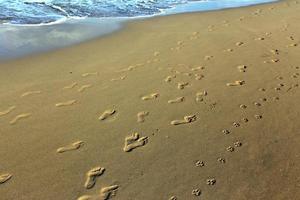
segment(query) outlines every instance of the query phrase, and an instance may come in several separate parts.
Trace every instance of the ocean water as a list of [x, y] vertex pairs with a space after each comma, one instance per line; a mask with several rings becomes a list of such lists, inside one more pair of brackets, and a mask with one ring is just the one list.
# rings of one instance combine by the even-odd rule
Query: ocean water
[[[13, 24], [37, 25], [38, 24], [51, 24], [61, 22], [70, 19], [95, 18], [101, 18], [124, 17], [131, 18], [135, 17], [159, 15], [159, 14], [176, 12], [176, 8], [185, 5], [193, 3], [196, 7], [193, 11], [211, 9], [215, 6], [217, 8], [239, 6], [258, 3], [267, 2], [271, 0], [0, 0], [0, 23]], [[177, 12], [184, 12], [184, 10], [177, 10]]]
[[108, 34], [121, 28], [124, 22], [138, 18], [142, 18], [179, 13], [214, 10], [245, 6], [275, 1], [277, 0], [0, 0], [0, 61], [24, 56], [30, 54], [39, 53], [79, 43], [94, 38]]

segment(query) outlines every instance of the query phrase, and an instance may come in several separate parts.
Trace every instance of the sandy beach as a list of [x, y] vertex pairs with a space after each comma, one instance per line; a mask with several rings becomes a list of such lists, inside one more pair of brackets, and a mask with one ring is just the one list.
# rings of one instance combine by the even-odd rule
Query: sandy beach
[[71, 47], [0, 63], [0, 200], [94, 200], [107, 199], [130, 200], [294, 200], [300, 199], [300, 94], [299, 90], [300, 68], [300, 1], [283, 0], [279, 2], [247, 7], [199, 13], [179, 14], [131, 22], [118, 32]]

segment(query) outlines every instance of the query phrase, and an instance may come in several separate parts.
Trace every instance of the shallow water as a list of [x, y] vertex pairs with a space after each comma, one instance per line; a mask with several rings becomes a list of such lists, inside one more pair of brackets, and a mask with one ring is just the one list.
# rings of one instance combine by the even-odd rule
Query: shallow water
[[0, 0], [0, 60], [10, 59], [38, 52], [51, 50], [74, 44], [106, 34], [113, 32], [121, 27], [122, 22], [142, 17], [150, 17], [160, 15], [166, 15], [178, 13], [214, 10], [228, 8], [245, 6], [262, 3], [271, 2], [275, 0], [172, 0], [91, 0], [4, 0]]

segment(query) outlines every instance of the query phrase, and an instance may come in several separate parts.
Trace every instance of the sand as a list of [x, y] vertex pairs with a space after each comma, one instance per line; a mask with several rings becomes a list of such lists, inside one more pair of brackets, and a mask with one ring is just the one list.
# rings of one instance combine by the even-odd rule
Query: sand
[[288, 1], [219, 11], [175, 15], [136, 21], [128, 24], [123, 30], [108, 36], [56, 51], [1, 63], [0, 84], [0, 200], [88, 200], [95, 199], [146, 200], [190, 200], [194, 199], [217, 200], [300, 200], [300, 131], [299, 79], [300, 75], [299, 41], [300, 29], [300, 2]]

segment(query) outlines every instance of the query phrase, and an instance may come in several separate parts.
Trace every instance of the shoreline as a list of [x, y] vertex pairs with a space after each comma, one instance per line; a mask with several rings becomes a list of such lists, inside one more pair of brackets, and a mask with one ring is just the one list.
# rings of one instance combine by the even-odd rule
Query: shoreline
[[[80, 21], [73, 19], [69, 19], [61, 23], [57, 23], [49, 25], [11, 25], [7, 24], [3, 25], [7, 30], [12, 29], [25, 29], [25, 31], [20, 30], [18, 35], [21, 40], [20, 43], [24, 43], [26, 39], [22, 39], [22, 35], [26, 35], [30, 32], [35, 32], [28, 29], [37, 29], [38, 33], [34, 36], [32, 38], [28, 38], [29, 44], [21, 49], [26, 49], [27, 54], [22, 50], [18, 52], [14, 50], [10, 53], [5, 53], [5, 49], [0, 49], [0, 53], [4, 54], [0, 58], [0, 62], [7, 62], [11, 61], [15, 59], [21, 59], [30, 56], [38, 55], [74, 46], [110, 35], [121, 30], [126, 27], [128, 23], [133, 23], [136, 21], [150, 20], [154, 18], [166, 17], [175, 15], [194, 14], [209, 12], [216, 12], [224, 10], [236, 9], [261, 5], [280, 2], [277, 0], [265, 0], [270, 2], [255, 3], [253, 2], [247, 3], [238, 7], [230, 7], [234, 5], [232, 5], [227, 8], [215, 8], [200, 10], [191, 11], [192, 4], [199, 4], [199, 2], [191, 2], [185, 5], [181, 5], [177, 7], [171, 8], [170, 10], [162, 12], [162, 13], [149, 16], [142, 16], [130, 18], [123, 17], [119, 18], [102, 18], [104, 19], [92, 18], [80, 19]], [[38, 38], [42, 35], [47, 34], [51, 29], [55, 29], [64, 26], [69, 26], [74, 24], [74, 27], [79, 26], [82, 24], [86, 25], [91, 24], [90, 28], [100, 32], [96, 34], [92, 33], [82, 33], [78, 32], [81, 36], [78, 37], [82, 39], [71, 40], [64, 45], [60, 46], [59, 41], [56, 41], [57, 45], [51, 45], [46, 43], [39, 46], [41, 47], [34, 47], [37, 45], [29, 45], [33, 38]], [[178, 11], [174, 13], [173, 9], [174, 10], [179, 9], [182, 7], [189, 11], [183, 12]], [[42, 38], [38, 41], [34, 41], [34, 43], [44, 43]], [[59, 40], [63, 41], [70, 39], [66, 37]], [[11, 48], [13, 49], [20, 48], [16, 46]], [[27, 52], [27, 49], [31, 49], [30, 53]], [[108, 23], [112, 24], [108, 27], [106, 26]], [[50, 27], [48, 32], [46, 27]], [[75, 27], [73, 31], [78, 31]], [[61, 36], [65, 33], [61, 32], [60, 34]], [[15, 40], [19, 40], [15, 35]], [[52, 38], [52, 40], [57, 40], [57, 38]], [[51, 38], [43, 40], [50, 40]], [[43, 28], [47, 30], [43, 31]], [[12, 31], [11, 34], [15, 34]], [[10, 42], [14, 44], [14, 41]], [[12, 55], [13, 53], [18, 55]], [[18, 42], [15, 44], [18, 45]], [[97, 26], [97, 28], [93, 28]], [[1, 45], [1, 39], [0, 42]]]
[[299, 158], [300, 126], [299, 112], [300, 86], [300, 67], [299, 63], [300, 43], [300, 1], [288, 0], [271, 4], [209, 12], [180, 14], [130, 22], [120, 31], [76, 45], [7, 62], [0, 63], [0, 156], [2, 160], [0, 168], [0, 200], [54, 200], [101, 200], [105, 199], [140, 200], [174, 199], [183, 200], [197, 199], [214, 200], [298, 200], [300, 196], [299, 186], [300, 162]]

